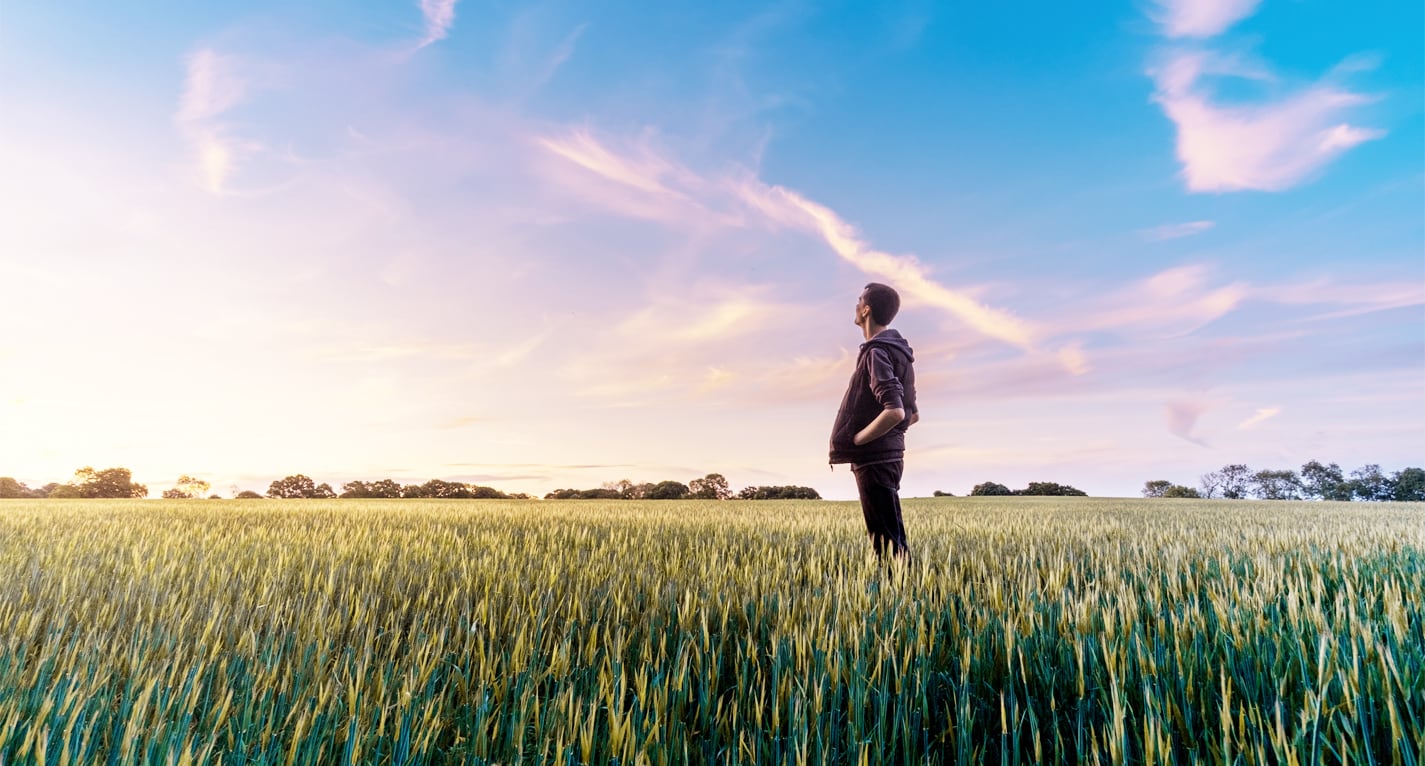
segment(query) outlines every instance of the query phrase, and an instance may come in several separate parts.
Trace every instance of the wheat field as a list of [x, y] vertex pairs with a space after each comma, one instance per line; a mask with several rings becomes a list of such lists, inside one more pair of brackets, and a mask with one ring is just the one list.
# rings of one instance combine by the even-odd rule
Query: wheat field
[[1417, 505], [1037, 498], [941, 498], [904, 501], [914, 559], [888, 571], [870, 558], [857, 505], [807, 501], [0, 501], [0, 764], [612, 764], [1345, 763], [1418, 764], [1425, 745], [1425, 509]]

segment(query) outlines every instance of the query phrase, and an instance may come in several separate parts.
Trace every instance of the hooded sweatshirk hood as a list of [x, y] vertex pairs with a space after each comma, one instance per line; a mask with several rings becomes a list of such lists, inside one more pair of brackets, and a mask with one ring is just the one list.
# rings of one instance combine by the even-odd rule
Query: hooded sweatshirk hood
[[860, 346], [862, 350], [869, 346], [879, 346], [898, 351], [904, 354], [907, 362], [914, 363], [913, 351], [907, 340], [896, 330], [887, 328]]

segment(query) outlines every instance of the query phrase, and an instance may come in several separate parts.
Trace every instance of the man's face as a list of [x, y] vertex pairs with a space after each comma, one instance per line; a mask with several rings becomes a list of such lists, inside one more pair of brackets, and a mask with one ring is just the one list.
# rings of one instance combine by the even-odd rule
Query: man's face
[[870, 312], [870, 307], [865, 303], [864, 292], [858, 296], [853, 323], [858, 326], [863, 326], [869, 320]]

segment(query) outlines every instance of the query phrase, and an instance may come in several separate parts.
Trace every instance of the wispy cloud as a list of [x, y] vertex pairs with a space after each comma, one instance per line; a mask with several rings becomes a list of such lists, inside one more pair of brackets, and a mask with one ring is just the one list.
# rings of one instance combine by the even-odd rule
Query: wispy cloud
[[195, 170], [201, 186], [213, 194], [221, 193], [240, 156], [258, 148], [254, 142], [234, 138], [220, 117], [240, 103], [246, 95], [247, 85], [236, 73], [235, 60], [206, 48], [193, 53], [187, 60], [185, 83], [175, 120], [193, 155]]
[[1238, 430], [1249, 430], [1254, 428], [1263, 422], [1277, 415], [1282, 411], [1281, 407], [1259, 408], [1254, 414], [1237, 425]]
[[1188, 189], [1197, 192], [1252, 190], [1279, 191], [1299, 184], [1352, 147], [1383, 136], [1385, 131], [1359, 127], [1344, 121], [1350, 110], [1372, 99], [1322, 82], [1268, 103], [1228, 105], [1220, 102], [1206, 79], [1211, 72], [1225, 70], [1211, 53], [1193, 52], [1173, 54], [1166, 64], [1152, 73], [1157, 86], [1154, 99], [1177, 126], [1177, 154]]
[[1171, 224], [1140, 230], [1140, 233], [1145, 240], [1152, 242], [1171, 240], [1190, 236], [1204, 232], [1214, 227], [1216, 222], [1203, 220], [1176, 224]]
[[1082, 331], [1117, 330], [1152, 334], [1160, 337], [1186, 335], [1233, 311], [1251, 294], [1250, 285], [1238, 282], [1215, 287], [1209, 282], [1210, 269], [1202, 265], [1186, 265], [1165, 270], [1112, 293], [1100, 301], [1102, 308], [1090, 308], [1082, 313], [1071, 312], [1061, 319], [1063, 325]]
[[1206, 403], [1197, 399], [1179, 399], [1166, 404], [1164, 410], [1166, 425], [1170, 433], [1186, 441], [1203, 446], [1208, 446], [1206, 442], [1194, 433], [1198, 419], [1210, 408]]
[[1253, 15], [1261, 0], [1156, 0], [1159, 10], [1151, 15], [1162, 25], [1166, 36], [1174, 38], [1207, 38], [1220, 34], [1239, 21]]
[[430, 44], [445, 38], [454, 22], [456, 0], [420, 0], [419, 5], [426, 24], [425, 35], [417, 47], [422, 48]]
[[575, 51], [576, 44], [589, 25], [585, 23], [576, 27], [565, 37], [544, 62], [532, 86], [535, 89], [541, 87], [552, 79], [557, 72], [573, 55]]
[[1414, 281], [1351, 284], [1332, 280], [1320, 279], [1311, 282], [1255, 287], [1252, 292], [1255, 298], [1285, 305], [1316, 305], [1341, 307], [1314, 318], [1332, 319], [1425, 304], [1425, 283]]
[[619, 333], [635, 339], [641, 344], [656, 343], [690, 343], [722, 340], [754, 332], [766, 326], [770, 320], [780, 312], [779, 306], [755, 298], [756, 288], [748, 288], [745, 295], [732, 295], [709, 304], [677, 302], [667, 302], [652, 306], [635, 313], [619, 325]]
[[964, 292], [947, 287], [933, 280], [928, 271], [914, 256], [889, 254], [872, 248], [862, 240], [858, 231], [830, 209], [784, 187], [748, 180], [735, 185], [739, 196], [748, 204], [779, 224], [812, 232], [820, 236], [835, 253], [867, 274], [892, 281], [900, 292], [912, 302], [942, 309], [983, 334], [1026, 350], [1031, 350], [1041, 334], [1031, 323], [1005, 310], [983, 304]]
[[[867, 274], [892, 281], [908, 302], [940, 308], [987, 336], [1027, 350], [1032, 349], [1041, 333], [1030, 322], [1002, 309], [986, 305], [965, 292], [935, 282], [927, 268], [911, 255], [895, 255], [876, 250], [865, 242], [858, 231], [829, 208], [781, 186], [769, 185], [753, 177], [728, 175], [711, 181], [659, 153], [645, 139], [626, 152], [614, 151], [586, 130], [577, 130], [562, 137], [541, 137], [536, 142], [551, 152], [606, 179], [644, 193], [633, 205], [603, 193], [597, 201], [622, 212], [647, 217], [706, 220], [718, 201], [714, 199], [718, 194], [727, 194], [774, 225], [811, 233], [825, 242], [833, 252]], [[715, 215], [716, 220], [729, 225], [742, 224], [742, 217], [729, 212]]]
[[586, 128], [577, 128], [559, 135], [535, 137], [534, 144], [559, 161], [546, 168], [548, 177], [564, 191], [575, 194], [591, 204], [624, 216], [682, 224], [705, 224], [737, 225], [737, 221], [727, 213], [713, 210], [706, 205], [710, 198], [708, 184], [701, 176], [669, 158], [655, 146], [656, 134], [649, 130], [615, 150], [597, 138]]

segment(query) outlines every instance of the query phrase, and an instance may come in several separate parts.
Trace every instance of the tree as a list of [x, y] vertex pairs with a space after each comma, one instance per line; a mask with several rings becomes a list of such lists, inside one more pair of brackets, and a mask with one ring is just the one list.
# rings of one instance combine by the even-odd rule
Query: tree
[[419, 496], [426, 498], [445, 499], [468, 499], [472, 496], [467, 486], [459, 482], [450, 482], [437, 479], [433, 479], [420, 486], [423, 493]]
[[1418, 467], [1408, 467], [1394, 474], [1392, 478], [1393, 491], [1392, 500], [1416, 502], [1425, 501], [1425, 470]]
[[1300, 487], [1300, 481], [1295, 472], [1288, 469], [1275, 470], [1271, 469], [1264, 469], [1252, 474], [1252, 491], [1257, 498], [1267, 500], [1296, 500], [1301, 498]]
[[743, 489], [737, 494], [738, 498], [744, 500], [821, 500], [820, 494], [813, 488], [793, 485], [785, 486], [750, 486]]
[[645, 499], [658, 500], [677, 500], [687, 498], [689, 490], [688, 486], [678, 481], [666, 480], [656, 484], [645, 494]]
[[1172, 482], [1165, 480], [1151, 480], [1146, 482], [1140, 493], [1146, 498], [1159, 498], [1164, 497], [1165, 492], [1172, 486]]
[[1241, 464], [1231, 464], [1224, 467], [1220, 470], [1203, 475], [1200, 479], [1200, 484], [1203, 496], [1209, 498], [1219, 495], [1228, 499], [1241, 499], [1247, 497], [1249, 488], [1253, 473], [1248, 466]]
[[732, 495], [727, 479], [719, 473], [710, 473], [704, 478], [691, 480], [688, 485], [689, 497], [699, 499], [709, 499], [722, 500], [729, 499]]
[[1026, 488], [1013, 493], [1017, 495], [1028, 496], [1086, 496], [1085, 492], [1068, 485], [1063, 485], [1053, 482], [1030, 482]]
[[933, 497], [955, 497], [954, 493], [947, 492], [940, 490], [935, 490], [933, 493]]
[[31, 490], [24, 484], [11, 477], [0, 477], [0, 499], [11, 499], [32, 497]]
[[360, 480], [353, 480], [343, 484], [339, 497], [346, 499], [359, 499], [372, 497], [367, 483]]
[[163, 492], [162, 497], [166, 499], [200, 499], [207, 495], [211, 487], [209, 483], [198, 478], [187, 475], [181, 475], [176, 483], [175, 487]]
[[618, 490], [607, 487], [603, 488], [581, 490], [575, 489], [558, 489], [546, 494], [544, 499], [623, 499]]
[[984, 482], [973, 487], [970, 493], [971, 496], [1009, 496], [1015, 493], [1004, 485], [994, 482]]
[[1350, 488], [1343, 475], [1342, 469], [1335, 463], [1324, 465], [1318, 461], [1312, 460], [1302, 465], [1300, 472], [1300, 485], [1303, 495], [1308, 499], [1336, 501], [1348, 501], [1352, 498]]
[[237, 493], [235, 496], [236, 499], [262, 499], [263, 495], [251, 490], [245, 490]]
[[1201, 496], [1197, 489], [1175, 484], [1167, 488], [1160, 497], [1167, 498], [1200, 498]]
[[120, 467], [110, 468], [97, 471], [87, 466], [75, 472], [75, 485], [79, 497], [88, 498], [142, 498], [148, 496], [148, 490], [145, 485], [134, 483], [129, 469]]
[[269, 487], [267, 494], [271, 498], [286, 499], [311, 498], [331, 498], [337, 496], [328, 483], [316, 485], [311, 478], [301, 474], [297, 474], [272, 482]]
[[1393, 489], [1390, 479], [1383, 474], [1378, 464], [1369, 464], [1351, 472], [1351, 478], [1347, 483], [1354, 498], [1365, 501], [1379, 501], [1392, 499]]
[[391, 479], [384, 479], [369, 483], [366, 487], [370, 497], [377, 498], [393, 499], [402, 497], [402, 489], [399, 483]]
[[616, 492], [621, 499], [645, 499], [648, 493], [654, 485], [649, 483], [635, 483], [627, 479], [622, 479], [615, 482], [606, 482], [601, 488]]

